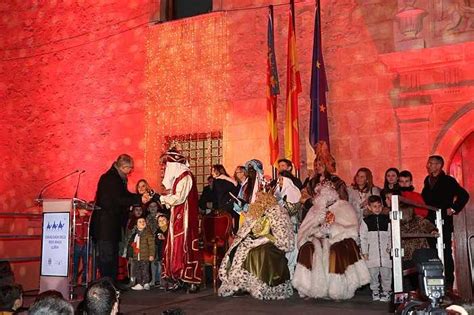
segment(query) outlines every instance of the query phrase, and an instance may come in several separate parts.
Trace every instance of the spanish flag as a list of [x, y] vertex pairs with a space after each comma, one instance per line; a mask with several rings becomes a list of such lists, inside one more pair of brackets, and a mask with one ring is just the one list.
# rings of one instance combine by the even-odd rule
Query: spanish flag
[[295, 36], [293, 13], [290, 9], [289, 16], [288, 39], [287, 70], [286, 108], [285, 135], [285, 157], [293, 162], [296, 169], [300, 169], [299, 131], [298, 118], [298, 94], [302, 92], [301, 80], [297, 62], [296, 35]]
[[270, 164], [275, 165], [279, 156], [278, 129], [277, 128], [277, 95], [280, 94], [278, 74], [276, 60], [274, 44], [273, 17], [273, 7], [270, 6], [268, 18], [267, 50], [267, 76], [266, 74], [267, 82], [267, 112], [269, 132], [270, 163]]

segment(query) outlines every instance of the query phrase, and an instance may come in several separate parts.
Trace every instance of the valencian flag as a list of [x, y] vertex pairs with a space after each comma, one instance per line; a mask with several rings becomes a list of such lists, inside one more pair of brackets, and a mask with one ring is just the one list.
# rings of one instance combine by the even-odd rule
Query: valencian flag
[[328, 89], [325, 68], [323, 58], [321, 40], [320, 4], [319, 0], [316, 3], [315, 23], [314, 32], [313, 53], [311, 81], [311, 95], [310, 93], [311, 103], [310, 125], [309, 132], [309, 139], [313, 149], [318, 141], [325, 141], [329, 145], [328, 117], [327, 110], [326, 93]]
[[277, 128], [277, 97], [280, 93], [279, 87], [279, 83], [275, 52], [274, 45], [273, 16], [273, 8], [270, 6], [268, 21], [267, 48], [268, 50], [267, 61], [267, 112], [269, 131], [270, 161], [270, 165], [275, 165], [279, 156], [278, 129]]
[[300, 74], [297, 61], [296, 38], [294, 27], [293, 10], [290, 10], [289, 16], [288, 39], [287, 68], [286, 110], [285, 133], [285, 157], [293, 162], [296, 169], [299, 169], [300, 165], [299, 135], [298, 114], [298, 94], [302, 91]]

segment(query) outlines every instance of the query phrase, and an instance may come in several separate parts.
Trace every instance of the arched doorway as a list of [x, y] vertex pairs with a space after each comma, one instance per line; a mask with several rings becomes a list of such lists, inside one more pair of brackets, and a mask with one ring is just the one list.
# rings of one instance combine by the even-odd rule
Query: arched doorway
[[451, 159], [448, 168], [449, 174], [457, 179], [460, 184], [470, 193], [470, 199], [464, 210], [454, 218], [454, 232], [456, 271], [456, 284], [459, 292], [463, 298], [472, 301], [473, 299], [474, 267], [474, 174], [472, 171], [474, 168], [474, 132], [471, 132], [462, 142], [458, 147]]

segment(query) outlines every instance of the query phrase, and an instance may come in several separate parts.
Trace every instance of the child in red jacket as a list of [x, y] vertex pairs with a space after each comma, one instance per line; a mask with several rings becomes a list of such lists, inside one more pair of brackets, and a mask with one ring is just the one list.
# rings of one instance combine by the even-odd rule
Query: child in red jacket
[[[425, 203], [421, 194], [414, 191], [413, 180], [412, 175], [409, 171], [405, 170], [400, 172], [398, 182], [399, 180], [399, 185], [401, 193], [401, 196], [406, 198], [414, 202], [421, 204], [425, 204]], [[425, 219], [428, 215], [428, 210], [423, 208], [414, 207], [414, 214]]]

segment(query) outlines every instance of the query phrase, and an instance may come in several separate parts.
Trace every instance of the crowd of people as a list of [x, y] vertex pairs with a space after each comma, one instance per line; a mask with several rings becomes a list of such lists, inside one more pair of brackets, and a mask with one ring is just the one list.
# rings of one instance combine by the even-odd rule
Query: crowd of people
[[[258, 299], [282, 299], [291, 296], [295, 288], [301, 297], [326, 298], [337, 300], [352, 298], [357, 288], [370, 283], [373, 301], [390, 301], [392, 288], [392, 240], [389, 214], [392, 195], [399, 195], [417, 204], [425, 204], [441, 209], [443, 221], [443, 230], [445, 281], [447, 292], [452, 293], [454, 281], [454, 266], [451, 241], [453, 229], [452, 216], [460, 212], [468, 201], [469, 195], [454, 179], [443, 171], [444, 161], [440, 155], [429, 156], [426, 167], [428, 172], [421, 193], [414, 191], [412, 172], [391, 167], [385, 173], [383, 186], [379, 188], [374, 183], [371, 169], [364, 167], [360, 168], [349, 185], [335, 174], [335, 160], [331, 155], [325, 143], [317, 143], [314, 171], [303, 183], [293, 175], [291, 161], [284, 159], [278, 160], [278, 179], [271, 182], [265, 181], [261, 162], [253, 160], [235, 168], [234, 178], [239, 184], [223, 184], [216, 179], [221, 175], [213, 174], [209, 186], [201, 197], [200, 206], [211, 203], [217, 209], [230, 212], [234, 219], [235, 236], [220, 266], [219, 277], [222, 282], [218, 292], [221, 297], [248, 293]], [[414, 237], [401, 239], [404, 250], [403, 266], [408, 269], [414, 266], [413, 256], [416, 250], [428, 250], [435, 252], [438, 231], [435, 225], [435, 212], [402, 202], [400, 206], [403, 216], [401, 223], [401, 234], [432, 234], [434, 237]], [[405, 277], [404, 284], [406, 290], [414, 290], [419, 285], [415, 277]], [[218, 172], [228, 177], [224, 169]]]
[[183, 288], [190, 292], [196, 292], [201, 282], [202, 269], [199, 248], [198, 193], [195, 181], [184, 156], [175, 150], [171, 150], [162, 155], [160, 159], [164, 166], [162, 194], [155, 192], [145, 179], [138, 180], [134, 194], [127, 189], [127, 179], [134, 167], [133, 160], [128, 154], [120, 155], [109, 170], [99, 180], [96, 198], [96, 203], [102, 210], [94, 212], [91, 221], [91, 236], [97, 248], [98, 268], [101, 276], [107, 277], [116, 282], [118, 287], [123, 288], [123, 283], [118, 283], [125, 269], [131, 290], [149, 290], [154, 287], [176, 290]]
[[[97, 204], [103, 207], [93, 225], [94, 237], [99, 247], [99, 259], [112, 259], [98, 263], [102, 274], [116, 280], [117, 265], [121, 238], [118, 231], [124, 230], [125, 257], [129, 258], [130, 276], [134, 290], [147, 290], [154, 286], [178, 290], [183, 288], [190, 292], [196, 292], [202, 280], [201, 256], [199, 244], [199, 210], [205, 216], [211, 211], [226, 212], [232, 219], [232, 229], [227, 250], [220, 263], [218, 274], [221, 284], [218, 290], [220, 296], [247, 294], [260, 299], [282, 299], [290, 297], [295, 289], [301, 297], [328, 298], [338, 300], [352, 298], [357, 288], [370, 283], [373, 300], [389, 301], [392, 288], [391, 231], [389, 215], [392, 195], [399, 195], [420, 204], [424, 203], [442, 209], [445, 272], [447, 289], [451, 291], [454, 281], [454, 266], [451, 249], [452, 215], [462, 210], [469, 197], [466, 191], [451, 177], [443, 172], [444, 160], [439, 156], [430, 156], [427, 163], [427, 175], [421, 194], [414, 190], [412, 172], [391, 167], [385, 173], [383, 186], [379, 188], [374, 182], [372, 171], [364, 166], [358, 170], [349, 184], [336, 175], [336, 162], [323, 141], [315, 147], [314, 172], [303, 182], [295, 176], [292, 162], [286, 159], [278, 160], [277, 176], [273, 181], [265, 176], [262, 163], [254, 159], [236, 167], [232, 177], [221, 164], [213, 165], [208, 182], [199, 199], [194, 178], [185, 157], [176, 148], [166, 152], [161, 158], [164, 168], [162, 194], [157, 194], [144, 179], [138, 182], [135, 195], [127, 191], [127, 173], [133, 169], [133, 160], [128, 155], [121, 155], [99, 182], [97, 193]], [[430, 233], [437, 237], [438, 231], [434, 224], [435, 214], [425, 209], [401, 203], [400, 207], [403, 214], [401, 229], [403, 233]], [[435, 238], [411, 238], [402, 240], [404, 268], [413, 266], [413, 254], [416, 249], [435, 249]], [[406, 279], [407, 289], [416, 288], [416, 281]], [[101, 258], [101, 250], [109, 254], [112, 248], [115, 254]], [[106, 221], [105, 233], [100, 220]], [[112, 174], [115, 187], [110, 185]]]
[[[101, 307], [98, 296], [107, 295], [107, 314], [116, 310], [120, 275], [125, 269], [129, 287], [133, 290], [149, 290], [154, 287], [196, 293], [203, 279], [199, 217], [209, 215], [210, 211], [227, 213], [232, 220], [232, 228], [225, 253], [221, 258], [218, 274], [220, 281], [218, 295], [225, 296], [248, 294], [259, 299], [284, 299], [292, 296], [295, 289], [301, 297], [324, 298], [339, 300], [352, 298], [359, 287], [369, 284], [374, 301], [390, 301], [392, 287], [391, 232], [389, 215], [392, 195], [399, 195], [418, 204], [424, 203], [442, 210], [445, 274], [446, 288], [451, 291], [454, 283], [454, 265], [451, 246], [453, 227], [452, 216], [460, 212], [468, 201], [469, 195], [454, 179], [443, 171], [444, 161], [441, 156], [429, 156], [426, 167], [428, 172], [421, 194], [414, 190], [412, 172], [391, 167], [385, 173], [383, 188], [375, 186], [371, 169], [362, 166], [349, 184], [336, 175], [336, 162], [323, 141], [315, 147], [314, 172], [302, 182], [294, 174], [292, 162], [284, 158], [278, 161], [277, 177], [273, 180], [265, 176], [262, 163], [254, 159], [236, 167], [232, 177], [221, 164], [213, 165], [207, 184], [199, 198], [195, 180], [186, 157], [174, 147], [160, 157], [164, 172], [160, 193], [150, 187], [145, 179], [138, 181], [135, 192], [130, 192], [127, 187], [129, 175], [134, 167], [133, 158], [125, 154], [120, 155], [107, 172], [101, 176], [97, 186], [96, 203], [101, 209], [92, 213], [90, 231], [97, 254], [98, 272], [103, 279], [88, 286], [82, 307], [83, 313]], [[434, 212], [401, 203], [400, 208], [403, 213], [401, 233], [428, 233], [438, 236]], [[83, 259], [82, 282], [86, 282], [88, 252], [84, 243], [89, 219], [88, 212], [77, 212], [74, 258], [74, 281], [80, 281], [79, 260]], [[419, 249], [435, 249], [434, 238], [411, 238], [402, 240], [404, 268], [413, 266], [413, 253]], [[8, 309], [13, 310], [21, 304], [21, 296], [13, 286], [9, 295]], [[48, 296], [34, 303], [29, 312], [36, 315], [35, 308], [42, 309], [54, 297]], [[416, 281], [408, 278], [404, 282], [408, 289], [416, 288]], [[65, 310], [70, 308], [59, 299], [54, 301], [56, 306]]]
[[[195, 181], [186, 158], [177, 149], [171, 149], [160, 157], [164, 167], [162, 194], [157, 194], [144, 179], [137, 182], [136, 193], [130, 193], [127, 188], [127, 176], [133, 168], [133, 158], [122, 154], [109, 171], [102, 176], [98, 184], [97, 203], [103, 210], [94, 213], [92, 231], [99, 250], [99, 267], [101, 275], [117, 279], [119, 256], [127, 257], [132, 290], [148, 290], [154, 286], [174, 290], [185, 289], [189, 292], [197, 292], [202, 279], [199, 227], [199, 210], [203, 216], [210, 211], [227, 212], [233, 220], [228, 251], [223, 255], [218, 274], [221, 282], [218, 293], [222, 296], [249, 294], [260, 299], [282, 299], [291, 296], [295, 288], [300, 296], [319, 298], [350, 299], [359, 287], [369, 283], [375, 300], [389, 301], [391, 292], [392, 278], [390, 211], [392, 194], [400, 195], [416, 203], [424, 203], [442, 209], [446, 283], [448, 289], [452, 289], [454, 281], [454, 266], [451, 249], [452, 215], [462, 210], [469, 197], [466, 191], [451, 177], [443, 172], [444, 160], [439, 156], [430, 156], [427, 163], [427, 174], [421, 194], [414, 190], [412, 173], [407, 170], [400, 171], [393, 167], [386, 170], [382, 187], [375, 186], [371, 169], [364, 167], [358, 169], [350, 185], [336, 175], [336, 163], [325, 143], [321, 141], [315, 148], [314, 172], [303, 182], [293, 174], [293, 163], [285, 158], [278, 161], [277, 177], [273, 181], [265, 176], [262, 163], [254, 159], [236, 167], [232, 177], [221, 164], [213, 165], [205, 188], [199, 199]], [[437, 235], [434, 212], [401, 203], [402, 218], [401, 229], [403, 233], [422, 232]], [[411, 238], [401, 241], [405, 251], [403, 262], [405, 267], [413, 266], [412, 255], [416, 249], [435, 248], [435, 238]], [[406, 281], [408, 287], [416, 286], [416, 281]]]
[[113, 315], [118, 314], [120, 293], [109, 278], [103, 278], [90, 284], [87, 289], [82, 300], [75, 309], [71, 303], [65, 299], [60, 292], [53, 290], [46, 291], [39, 294], [27, 310], [22, 308], [23, 300], [23, 292], [20, 286], [12, 284], [8, 285], [4, 285], [0, 287], [0, 314], [5, 315], [13, 315], [19, 312], [31, 315], [71, 315], [75, 314], [86, 315]]

